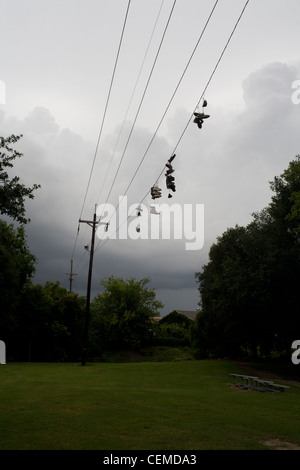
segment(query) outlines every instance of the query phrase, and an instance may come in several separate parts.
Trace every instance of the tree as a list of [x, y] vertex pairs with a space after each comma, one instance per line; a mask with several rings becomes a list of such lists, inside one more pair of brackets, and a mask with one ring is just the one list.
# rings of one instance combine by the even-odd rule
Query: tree
[[299, 288], [300, 268], [299, 223], [297, 203], [300, 192], [300, 159], [298, 155], [295, 161], [290, 162], [288, 169], [271, 183], [271, 188], [275, 193], [268, 207], [253, 215], [253, 221], [245, 227], [236, 226], [227, 230], [210, 249], [209, 261], [196, 276], [198, 282], [202, 305], [202, 311], [196, 323], [203, 346], [199, 346], [204, 354], [208, 352], [218, 355], [227, 355], [236, 356], [249, 350], [254, 358], [259, 350], [262, 355], [268, 355], [274, 350], [279, 353], [289, 351], [297, 321], [297, 311], [300, 299]]
[[24, 289], [15, 331], [16, 338], [14, 351], [16, 356], [19, 360], [34, 361], [55, 361], [78, 360], [81, 354], [81, 348], [84, 314], [84, 298], [69, 292], [57, 282], [46, 282], [44, 286], [39, 284], [35, 285], [31, 284]]
[[26, 243], [25, 232], [23, 227], [14, 228], [12, 224], [9, 224], [0, 219], [0, 283], [1, 303], [0, 324], [1, 340], [7, 340], [12, 337], [16, 323], [17, 315], [24, 289], [30, 282], [35, 270], [35, 264], [36, 260], [35, 256], [31, 254]]
[[243, 354], [243, 351], [249, 351], [255, 359], [258, 350], [268, 353], [273, 345], [276, 332], [273, 301], [274, 277], [279, 277], [278, 256], [275, 250], [270, 227], [259, 224], [255, 221], [245, 227], [237, 226], [226, 231], [211, 248], [208, 265], [204, 266], [202, 272], [196, 275], [200, 284], [199, 288], [202, 302], [202, 315], [198, 320], [199, 324], [207, 321], [207, 334], [211, 341], [211, 347], [217, 355], [226, 355], [235, 356]]
[[275, 193], [267, 210], [273, 221], [277, 222], [277, 227], [282, 231], [281, 236], [284, 234], [293, 235], [293, 239], [300, 243], [300, 155], [297, 155], [295, 160], [291, 161], [288, 168], [279, 177], [275, 177], [273, 181], [270, 183], [272, 191]]
[[20, 223], [25, 224], [31, 220], [25, 217], [25, 198], [28, 197], [32, 200], [34, 198], [33, 191], [39, 188], [41, 185], [34, 184], [31, 188], [27, 188], [25, 185], [20, 183], [20, 178], [16, 176], [10, 178], [5, 168], [12, 168], [14, 160], [23, 156], [23, 154], [13, 149], [10, 145], [16, 143], [23, 136], [21, 135], [16, 136], [14, 134], [7, 138], [0, 137], [0, 213], [8, 216]]
[[122, 348], [137, 349], [146, 344], [152, 339], [152, 326], [151, 317], [158, 316], [158, 309], [162, 308], [163, 304], [156, 299], [156, 295], [154, 290], [147, 287], [150, 279], [144, 278], [139, 281], [133, 279], [125, 280], [121, 278], [115, 278], [112, 276], [101, 281], [101, 285], [105, 288], [104, 293], [96, 295], [91, 304], [92, 317], [90, 341], [94, 346], [93, 347], [95, 352], [101, 352], [105, 349], [120, 349]]
[[61, 286], [59, 282], [52, 283], [46, 281], [44, 288], [45, 294], [50, 305], [50, 319], [49, 326], [51, 330], [51, 349], [53, 357], [57, 360], [79, 360], [82, 352], [82, 336], [84, 321], [85, 297], [78, 296], [78, 294], [70, 292], [65, 288]]

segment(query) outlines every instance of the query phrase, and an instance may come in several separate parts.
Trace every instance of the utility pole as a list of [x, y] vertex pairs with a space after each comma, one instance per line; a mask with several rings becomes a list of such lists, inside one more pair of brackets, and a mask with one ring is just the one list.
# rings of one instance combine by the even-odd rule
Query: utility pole
[[92, 221], [86, 220], [79, 220], [80, 223], [86, 223], [92, 227], [92, 237], [90, 255], [89, 267], [88, 278], [87, 289], [86, 304], [85, 323], [83, 343], [82, 358], [82, 363], [83, 367], [86, 363], [87, 355], [88, 334], [90, 315], [90, 298], [91, 290], [92, 272], [94, 252], [95, 235], [96, 227], [98, 223], [96, 220], [96, 207], [95, 209], [94, 216]]
[[82, 365], [86, 365], [87, 353], [88, 337], [88, 333], [90, 317], [90, 299], [91, 289], [92, 273], [94, 253], [95, 238], [96, 226], [102, 224], [106, 226], [106, 230], [108, 230], [109, 221], [108, 223], [101, 222], [96, 220], [96, 204], [93, 219], [92, 221], [88, 220], [79, 220], [79, 223], [86, 223], [92, 227], [92, 235], [90, 255], [89, 267], [87, 288], [86, 305], [85, 323], [83, 343], [82, 360]]
[[78, 274], [74, 273], [73, 272], [73, 260], [71, 260], [71, 265], [70, 272], [65, 274], [69, 276], [68, 280], [69, 278], [70, 284], [69, 291], [71, 294], [72, 290], [72, 283], [74, 279], [73, 280], [73, 276], [75, 276]]

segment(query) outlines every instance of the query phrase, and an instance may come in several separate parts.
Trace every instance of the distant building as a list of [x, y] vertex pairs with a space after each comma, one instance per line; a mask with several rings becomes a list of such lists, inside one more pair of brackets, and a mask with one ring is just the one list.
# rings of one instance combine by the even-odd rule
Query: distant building
[[197, 313], [198, 315], [198, 310], [174, 310], [178, 313], [181, 314], [194, 321], [196, 318]]
[[199, 311], [197, 310], [173, 310], [173, 311], [166, 315], [159, 317], [153, 317], [150, 319], [154, 322], [158, 322], [162, 320], [166, 321], [164, 320], [167, 319], [170, 315], [170, 319], [169, 322], [172, 322], [171, 318], [174, 319], [174, 315], [179, 314], [189, 319], [190, 320], [195, 321], [197, 313], [198, 314]]

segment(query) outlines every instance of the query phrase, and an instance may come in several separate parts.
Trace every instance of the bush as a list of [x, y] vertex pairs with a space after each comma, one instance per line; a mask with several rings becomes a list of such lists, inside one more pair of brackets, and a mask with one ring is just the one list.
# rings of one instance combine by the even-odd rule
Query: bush
[[159, 323], [155, 329], [155, 339], [154, 341], [156, 345], [175, 346], [186, 346], [190, 345], [189, 329], [183, 326], [181, 326], [175, 323], [171, 324], [163, 324]]

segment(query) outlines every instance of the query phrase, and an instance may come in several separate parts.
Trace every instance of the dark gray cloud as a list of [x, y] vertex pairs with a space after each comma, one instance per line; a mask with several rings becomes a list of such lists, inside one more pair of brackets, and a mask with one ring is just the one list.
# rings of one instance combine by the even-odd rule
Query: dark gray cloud
[[[111, 275], [118, 277], [137, 278], [149, 277], [159, 297], [165, 305], [164, 312], [177, 308], [195, 309], [199, 300], [194, 274], [206, 263], [210, 246], [223, 231], [230, 226], [247, 223], [251, 218], [251, 213], [261, 209], [269, 202], [270, 194], [268, 182], [283, 171], [297, 152], [297, 120], [300, 110], [291, 100], [291, 83], [297, 75], [297, 67], [281, 63], [272, 63], [256, 71], [246, 78], [243, 85], [245, 101], [244, 108], [224, 119], [227, 111], [217, 106], [210, 107], [211, 117], [205, 124], [201, 132], [191, 123], [173, 162], [178, 189], [170, 203], [183, 204], [205, 204], [205, 240], [203, 248], [197, 251], [186, 251], [184, 240], [127, 240], [113, 239], [101, 243], [97, 237], [93, 276], [93, 294], [100, 290], [100, 280]], [[23, 120], [18, 121], [8, 117], [4, 121], [4, 130], [24, 133], [24, 137], [17, 146], [25, 153], [23, 159], [16, 163], [15, 170], [27, 184], [40, 183], [43, 187], [36, 192], [36, 198], [28, 204], [28, 214], [33, 221], [27, 228], [28, 241], [31, 249], [38, 259], [35, 281], [41, 283], [58, 280], [65, 286], [69, 285], [66, 274], [69, 270], [71, 257], [74, 246], [74, 271], [76, 275], [73, 285], [74, 290], [85, 295], [89, 255], [83, 246], [90, 243], [91, 229], [85, 224], [81, 224], [78, 239], [76, 234], [79, 215], [89, 173], [93, 148], [90, 142], [68, 129], [61, 129], [49, 110], [40, 107], [32, 110]], [[170, 154], [172, 134], [176, 135], [180, 122], [186, 122], [190, 113], [182, 108], [177, 110], [169, 121], [169, 141], [164, 137], [158, 137], [135, 181], [132, 192], [128, 192], [128, 205], [137, 204], [148, 190]], [[145, 128], [136, 128], [130, 149], [130, 157], [126, 156], [112, 196], [114, 204], [123, 193], [152, 134]], [[112, 153], [111, 148], [119, 133], [117, 127], [113, 134], [106, 136], [102, 149], [101, 160], [95, 167], [99, 172], [105, 160], [107, 169]], [[113, 157], [112, 172], [113, 176], [122, 154], [117, 151]], [[84, 210], [85, 218], [93, 217], [90, 203]], [[134, 227], [139, 221], [133, 216], [128, 222]], [[144, 202], [147, 209], [152, 201], [149, 195]], [[94, 181], [92, 187], [94, 194], [99, 195]], [[163, 176], [159, 182], [165, 193]], [[105, 184], [103, 194], [107, 194], [109, 184]], [[128, 122], [126, 130], [131, 129]]]
[[[127, 192], [128, 206], [143, 202], [148, 210], [152, 201], [149, 192], [176, 146], [176, 156], [174, 163], [177, 192], [168, 200], [164, 176], [157, 181], [163, 190], [161, 202], [171, 204], [204, 204], [204, 246], [200, 251], [185, 250], [185, 240], [112, 240], [100, 245], [97, 238], [93, 277], [93, 294], [100, 290], [100, 279], [111, 275], [136, 278], [149, 277], [159, 299], [165, 304], [163, 314], [174, 309], [195, 309], [200, 300], [193, 274], [207, 262], [210, 246], [229, 226], [248, 224], [252, 213], [266, 206], [270, 199], [269, 181], [281, 173], [299, 151], [299, 123], [300, 107], [292, 102], [292, 83], [300, 77], [297, 16], [300, 6], [293, 1], [267, 0], [263, 5], [251, 3], [207, 92], [209, 118], [201, 131], [191, 121], [177, 147], [178, 140], [190, 117], [242, 6], [231, 0], [219, 8], [203, 41], [156, 137], [151, 139], [198, 37], [201, 26], [212, 5], [191, 0], [179, 3], [136, 124], [123, 154], [139, 102], [170, 5], [166, 2], [129, 112], [123, 122], [128, 103], [161, 1], [133, 4], [116, 77], [87, 195], [87, 188], [124, 13], [124, 3], [117, 9], [106, 2], [90, 1], [88, 9], [76, 0], [71, 2], [54, 0], [51, 4], [29, 0], [25, 6], [18, 0], [6, 4], [6, 22], [0, 34], [9, 40], [1, 58], [7, 67], [0, 79], [6, 82], [7, 102], [0, 110], [1, 135], [24, 133], [17, 148], [25, 154], [13, 169], [26, 185], [41, 184], [34, 200], [27, 203], [27, 212], [32, 221], [26, 229], [31, 250], [38, 258], [35, 282], [58, 281], [68, 288], [67, 272], [73, 255], [75, 277], [73, 289], [85, 295], [89, 255], [84, 248], [91, 240], [91, 228], [83, 223], [77, 238], [78, 218], [92, 218], [95, 205], [105, 202], [113, 182], [108, 202], [116, 206], [128, 187], [141, 160], [142, 164]], [[12, 60], [22, 44], [19, 61]], [[15, 25], [15, 35], [9, 34], [12, 21]], [[132, 229], [138, 222], [131, 218]], [[121, 158], [122, 163], [114, 180]]]

